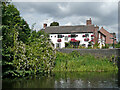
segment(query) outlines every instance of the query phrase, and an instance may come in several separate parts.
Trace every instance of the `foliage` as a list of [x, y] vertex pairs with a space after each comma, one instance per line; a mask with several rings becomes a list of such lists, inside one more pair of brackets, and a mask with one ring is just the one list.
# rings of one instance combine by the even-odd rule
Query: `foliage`
[[[15, 6], [11, 4], [7, 4], [3, 2], [2, 5], [2, 24], [3, 26], [2, 31], [2, 35], [6, 35], [5, 36], [3, 39], [4, 42], [5, 40], [4, 44], [5, 43], [9, 45], [12, 45], [13, 43], [13, 38], [12, 40], [13, 36], [12, 33], [13, 35], [13, 30], [11, 29], [13, 29], [15, 24], [18, 23], [19, 29], [18, 30], [19, 34], [18, 38], [19, 42], [20, 40], [24, 42], [25, 43], [29, 42], [28, 41], [27, 37], [28, 39], [30, 37], [30, 33], [31, 31], [28, 25], [25, 20], [21, 17], [20, 18], [20, 13], [17, 9], [16, 7], [15, 9]], [[7, 35], [9, 36], [6, 36]]]
[[34, 73], [41, 71], [48, 72], [52, 69], [54, 65], [55, 55], [55, 51], [53, 47], [52, 46], [52, 45], [47, 37], [47, 35], [45, 34], [41, 35], [40, 36], [40, 37], [33, 40], [35, 41], [30, 42], [28, 46], [27, 47], [27, 55], [29, 62], [33, 65], [29, 65], [28, 69], [33, 69], [34, 71]]
[[104, 45], [106, 46], [102, 46], [103, 49], [108, 48], [109, 48], [109, 45], [107, 44]]
[[93, 46], [94, 49], [99, 49], [99, 43], [95, 43]]
[[120, 43], [119, 41], [116, 45], [115, 43], [115, 48], [120, 48]]
[[65, 47], [68, 48], [72, 48], [71, 44], [69, 43], [71, 42], [65, 42]]
[[3, 22], [2, 29], [2, 47], [3, 45], [2, 52], [2, 56], [3, 62], [2, 60], [3, 74], [3, 78], [6, 77], [21, 77], [26, 76], [31, 74], [35, 74], [43, 72], [50, 72], [53, 67], [55, 58], [55, 51], [51, 43], [48, 38], [48, 35], [41, 31], [36, 32], [36, 31], [31, 32], [27, 23], [20, 17], [19, 12], [14, 6], [15, 5], [10, 4], [2, 3], [2, 10], [3, 14], [2, 18]]
[[79, 45], [79, 42], [74, 42], [76, 43], [71, 42], [73, 43], [69, 42], [65, 42], [65, 48], [80, 48], [78, 49], [83, 48], [85, 48], [83, 46]]
[[79, 52], [75, 51], [71, 53], [65, 53], [57, 52], [56, 57], [56, 64], [54, 69], [52, 70], [55, 71], [95, 71], [99, 72], [106, 71], [111, 71], [118, 70], [117, 66], [113, 64], [106, 58], [96, 58], [93, 56], [89, 54], [84, 55], [80, 55]]
[[49, 25], [52, 26], [59, 26], [59, 23], [57, 22], [53, 22]]

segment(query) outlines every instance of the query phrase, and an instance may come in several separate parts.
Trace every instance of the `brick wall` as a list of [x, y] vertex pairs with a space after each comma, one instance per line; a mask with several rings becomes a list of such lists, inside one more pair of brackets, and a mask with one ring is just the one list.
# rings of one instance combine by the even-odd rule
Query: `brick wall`
[[[113, 35], [107, 31], [102, 27], [99, 31], [106, 36], [106, 44], [113, 44], [113, 39], [109, 39], [112, 37], [113, 37]], [[114, 43], [116, 44], [116, 39]]]

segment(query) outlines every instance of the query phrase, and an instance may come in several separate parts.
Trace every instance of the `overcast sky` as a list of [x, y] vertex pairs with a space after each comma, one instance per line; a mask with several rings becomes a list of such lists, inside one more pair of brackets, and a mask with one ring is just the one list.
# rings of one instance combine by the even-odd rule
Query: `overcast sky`
[[101, 27], [102, 26], [107, 30], [112, 33], [113, 32], [118, 33], [118, 2], [13, 2], [13, 3], [20, 12], [21, 16], [27, 21], [31, 29], [32, 24], [36, 23], [34, 29], [35, 30], [39, 31], [42, 27], [43, 29], [43, 23], [47, 23], [49, 27], [49, 24], [54, 21], [59, 22], [60, 26], [69, 25], [84, 25], [86, 24], [86, 20], [90, 18], [92, 19], [92, 23]]

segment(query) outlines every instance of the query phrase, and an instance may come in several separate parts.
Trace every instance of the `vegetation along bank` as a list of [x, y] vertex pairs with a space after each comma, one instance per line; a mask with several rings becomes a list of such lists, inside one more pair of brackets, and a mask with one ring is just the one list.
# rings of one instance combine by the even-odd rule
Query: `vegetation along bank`
[[96, 72], [111, 71], [116, 71], [118, 70], [117, 65], [116, 65], [106, 58], [96, 58], [93, 56], [89, 54], [87, 55], [82, 55], [82, 56], [76, 51], [71, 52], [73, 53], [67, 53], [57, 52], [56, 55], [56, 64], [54, 68], [53, 67], [53, 71], [84, 71], [93, 72], [98, 71]]

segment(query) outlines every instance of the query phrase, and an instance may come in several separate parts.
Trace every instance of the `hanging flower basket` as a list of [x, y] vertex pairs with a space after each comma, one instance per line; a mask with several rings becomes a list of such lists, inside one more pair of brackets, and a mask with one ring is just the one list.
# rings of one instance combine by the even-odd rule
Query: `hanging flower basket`
[[84, 41], [89, 41], [89, 38], [85, 38], [87, 39], [84, 39]]
[[73, 38], [72, 37], [71, 42], [77, 42], [79, 40], [77, 40]]
[[71, 35], [68, 35], [68, 37], [71, 37]]
[[84, 34], [82, 37], [86, 37]]
[[91, 37], [94, 37], [94, 35], [91, 35]]
[[61, 42], [63, 40], [59, 39], [58, 38], [57, 42]]
[[95, 40], [93, 39], [90, 41], [93, 42]]

